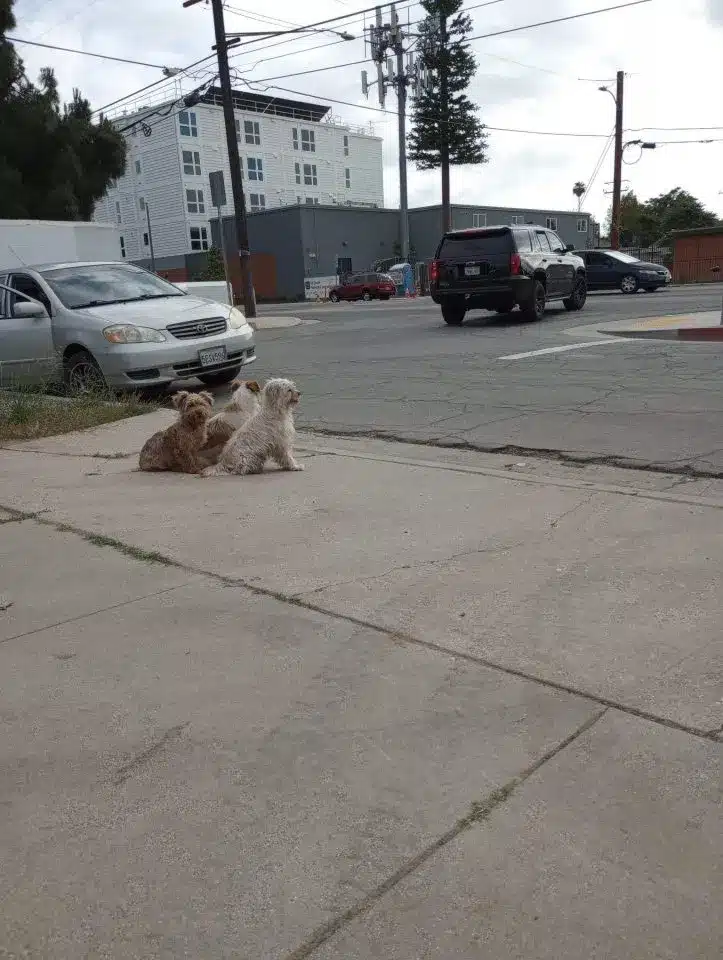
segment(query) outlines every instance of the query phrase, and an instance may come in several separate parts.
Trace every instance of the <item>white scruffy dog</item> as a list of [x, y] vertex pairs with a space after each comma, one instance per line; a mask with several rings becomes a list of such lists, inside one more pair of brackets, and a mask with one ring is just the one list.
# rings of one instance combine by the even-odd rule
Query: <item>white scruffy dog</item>
[[293, 455], [293, 443], [295, 435], [293, 408], [299, 402], [300, 392], [291, 380], [279, 378], [268, 380], [261, 391], [259, 409], [232, 437], [226, 444], [217, 464], [210, 466], [201, 473], [205, 477], [227, 474], [245, 475], [262, 472], [265, 462], [271, 458], [284, 470], [298, 471], [303, 470], [303, 465], [297, 462]]
[[204, 466], [215, 464], [218, 460], [225, 445], [237, 430], [241, 428], [259, 409], [259, 397], [261, 389], [257, 381], [234, 380], [231, 386], [233, 390], [232, 397], [222, 410], [208, 421], [207, 430], [207, 441], [201, 455], [205, 461]]

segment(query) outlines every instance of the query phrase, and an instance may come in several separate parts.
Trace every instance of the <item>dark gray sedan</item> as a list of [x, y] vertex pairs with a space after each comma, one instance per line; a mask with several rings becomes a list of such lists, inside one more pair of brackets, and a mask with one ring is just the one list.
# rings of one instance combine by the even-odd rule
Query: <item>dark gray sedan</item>
[[625, 294], [633, 294], [641, 290], [651, 292], [670, 283], [672, 279], [671, 273], [664, 265], [643, 261], [629, 254], [611, 250], [582, 250], [574, 252], [586, 262], [587, 284], [588, 290], [618, 289]]

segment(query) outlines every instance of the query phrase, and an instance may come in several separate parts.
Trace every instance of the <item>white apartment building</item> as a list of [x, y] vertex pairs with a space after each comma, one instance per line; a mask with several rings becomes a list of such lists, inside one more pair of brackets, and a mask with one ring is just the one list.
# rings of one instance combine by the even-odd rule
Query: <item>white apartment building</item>
[[[129, 147], [126, 172], [96, 205], [93, 220], [119, 225], [123, 255], [132, 261], [150, 257], [149, 219], [155, 257], [173, 256], [207, 250], [211, 240], [210, 220], [218, 216], [211, 204], [209, 172], [223, 170], [227, 203], [221, 212], [225, 217], [234, 212], [220, 90], [213, 87], [195, 107], [179, 112], [169, 103], [169, 117], [159, 119], [159, 107], [147, 108], [115, 120], [117, 126], [127, 128], [137, 119], [137, 124], [126, 133]], [[252, 213], [279, 206], [298, 204], [330, 204], [371, 208], [383, 206], [383, 167], [382, 140], [367, 129], [348, 126], [331, 117], [328, 106], [234, 91], [234, 108], [247, 211]]]

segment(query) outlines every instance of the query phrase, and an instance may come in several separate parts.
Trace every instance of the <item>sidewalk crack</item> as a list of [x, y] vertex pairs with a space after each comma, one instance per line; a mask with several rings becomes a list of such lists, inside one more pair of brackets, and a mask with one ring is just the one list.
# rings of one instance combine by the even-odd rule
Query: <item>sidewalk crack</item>
[[304, 943], [285, 956], [284, 960], [305, 960], [347, 925], [371, 910], [377, 902], [463, 833], [487, 821], [496, 809], [510, 799], [514, 792], [545, 765], [586, 733], [607, 713], [609, 708], [605, 707], [591, 716], [568, 736], [545, 753], [536, 761], [505, 784], [479, 800], [472, 802], [469, 812], [458, 820], [454, 825], [384, 880], [364, 897], [345, 911], [315, 929]]

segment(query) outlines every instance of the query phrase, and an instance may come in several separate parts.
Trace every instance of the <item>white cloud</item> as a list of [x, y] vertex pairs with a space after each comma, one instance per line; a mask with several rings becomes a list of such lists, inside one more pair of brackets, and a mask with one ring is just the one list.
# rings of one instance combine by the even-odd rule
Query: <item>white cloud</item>
[[[614, 106], [609, 96], [596, 90], [602, 80], [613, 81], [617, 69], [626, 70], [625, 128], [723, 126], [721, 35], [711, 24], [723, 24], [723, 0], [655, 0], [639, 7], [473, 42], [479, 69], [469, 93], [488, 126], [606, 134], [613, 128]], [[203, 4], [184, 10], [179, 0], [127, 0], [121, 5], [99, 0], [80, 6], [80, 0], [19, 0], [17, 36], [169, 66], [184, 66], [211, 53], [213, 34], [210, 10]], [[479, 167], [452, 170], [452, 199], [511, 206], [573, 208], [572, 183], [588, 179], [596, 164], [605, 140], [526, 135], [491, 131], [489, 164]], [[396, 117], [363, 108], [378, 105], [373, 90], [368, 102], [360, 95], [360, 65], [348, 65], [365, 57], [361, 22], [350, 28], [358, 40], [334, 44], [331, 35], [307, 37], [255, 54], [251, 45], [233, 56], [232, 67], [249, 80], [295, 73], [336, 63], [338, 69], [279, 80], [281, 85], [330, 103], [330, 97], [358, 105], [331, 104], [333, 113], [359, 125], [371, 123], [384, 140], [386, 203], [398, 202]], [[723, 216], [723, 142], [706, 145], [661, 145], [624, 170], [628, 183], [643, 199], [681, 185]], [[55, 67], [64, 96], [78, 85], [96, 108], [160, 78], [159, 71], [22, 46], [21, 53], [32, 76], [46, 63]], [[472, 12], [475, 35], [606, 6], [609, 0], [560, 0], [541, 6], [538, 0], [510, 0]], [[300, 23], [345, 15], [358, 5], [321, 0], [305, 15], [291, 0], [279, 0], [272, 16]], [[438, 200], [439, 175], [410, 170], [410, 203], [430, 204]], [[613, 178], [610, 154], [584, 206], [603, 219], [609, 202], [605, 183]], [[650, 130], [626, 133], [626, 139], [677, 140], [723, 138], [723, 132]], [[227, 12], [227, 30], [263, 30], [259, 21]], [[408, 6], [410, 20], [421, 17], [419, 5]], [[509, 58], [539, 69], [531, 69], [498, 58]], [[390, 93], [386, 105], [395, 110], [395, 97]]]

